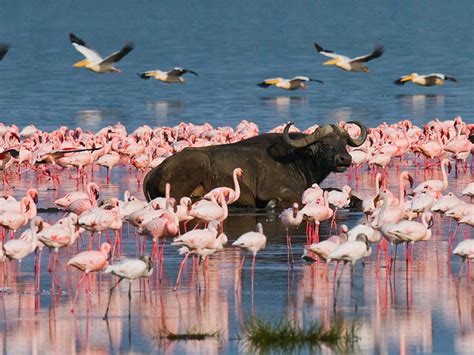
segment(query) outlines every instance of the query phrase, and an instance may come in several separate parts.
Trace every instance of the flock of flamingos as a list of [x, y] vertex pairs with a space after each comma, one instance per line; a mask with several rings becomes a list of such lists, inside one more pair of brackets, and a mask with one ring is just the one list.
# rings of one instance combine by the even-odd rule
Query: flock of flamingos
[[[112, 292], [123, 279], [130, 280], [129, 300], [131, 296], [131, 280], [150, 277], [154, 265], [159, 265], [160, 280], [163, 268], [165, 243], [169, 238], [183, 257], [175, 286], [177, 290], [188, 257], [203, 261], [205, 269], [210, 257], [224, 248], [228, 241], [224, 228], [229, 212], [228, 207], [240, 197], [239, 181], [246, 172], [236, 166], [233, 174], [234, 186], [223, 186], [210, 191], [203, 199], [193, 203], [189, 197], [182, 197], [179, 202], [169, 196], [173, 186], [167, 186], [167, 195], [147, 202], [125, 191], [123, 200], [116, 197], [99, 200], [100, 187], [93, 181], [97, 165], [107, 169], [107, 181], [114, 167], [136, 169], [138, 184], [146, 171], [158, 165], [169, 156], [187, 147], [232, 143], [259, 134], [258, 125], [243, 120], [234, 128], [182, 123], [174, 127], [151, 127], [144, 125], [129, 134], [122, 124], [106, 127], [95, 133], [61, 127], [51, 132], [41, 131], [32, 125], [22, 128], [0, 124], [0, 169], [3, 175], [4, 195], [0, 200], [0, 225], [3, 229], [0, 253], [0, 262], [15, 262], [34, 255], [35, 287], [39, 292], [40, 279], [41, 251], [45, 247], [54, 252], [53, 261], [48, 255], [48, 269], [51, 273], [51, 292], [57, 292], [60, 288], [54, 273], [59, 263], [58, 252], [75, 245], [78, 252], [66, 264], [83, 272], [77, 284], [72, 311], [74, 312], [80, 287], [95, 272], [111, 273], [118, 278], [111, 290], [105, 318], [108, 314]], [[350, 229], [344, 225], [336, 226], [337, 211], [348, 207], [351, 197], [351, 188], [347, 185], [338, 190], [324, 191], [316, 183], [302, 194], [302, 207], [295, 202], [292, 207], [282, 211], [279, 217], [287, 236], [288, 264], [292, 266], [291, 232], [306, 222], [307, 243], [303, 258], [310, 261], [355, 263], [371, 255], [373, 244], [377, 244], [377, 261], [385, 254], [387, 269], [397, 259], [397, 244], [405, 245], [406, 263], [412, 262], [414, 243], [429, 241], [435, 213], [455, 219], [457, 225], [453, 234], [448, 236], [449, 252], [468, 260], [474, 257], [474, 240], [464, 239], [453, 248], [459, 224], [474, 227], [474, 181], [464, 187], [461, 195], [445, 191], [449, 185], [448, 176], [453, 165], [457, 174], [471, 174], [474, 148], [470, 138], [474, 133], [474, 125], [464, 123], [459, 116], [452, 120], [432, 120], [420, 128], [407, 120], [390, 125], [385, 123], [370, 129], [368, 138], [362, 146], [350, 149], [353, 162], [348, 176], [358, 179], [359, 173], [368, 167], [376, 182], [373, 193], [362, 200], [365, 221]], [[37, 216], [38, 191], [31, 187], [19, 201], [13, 195], [8, 177], [30, 170], [35, 172], [39, 182], [46, 181], [55, 185], [70, 176], [73, 169], [77, 170], [77, 189], [54, 202], [68, 214], [51, 224]], [[399, 167], [404, 159], [421, 170], [442, 169], [442, 180], [419, 181], [416, 186], [409, 171], [400, 171], [398, 191], [391, 191], [387, 185], [387, 169], [392, 166]], [[253, 254], [252, 277], [257, 253], [266, 246], [266, 238], [261, 223], [254, 230], [243, 234], [231, 244]], [[134, 227], [140, 259], [125, 259], [121, 257], [123, 226], [128, 223]], [[332, 229], [336, 234], [323, 241], [319, 241], [319, 226], [322, 221], [330, 221]], [[339, 122], [349, 133], [358, 136], [358, 127]], [[151, 250], [147, 250], [147, 237], [154, 241]], [[284, 124], [270, 130], [282, 133]], [[29, 226], [20, 236], [16, 231]], [[241, 272], [245, 259], [244, 254], [239, 268]], [[191, 220], [194, 228], [187, 228]], [[312, 133], [314, 126], [305, 130]], [[338, 276], [335, 266], [334, 279]]]

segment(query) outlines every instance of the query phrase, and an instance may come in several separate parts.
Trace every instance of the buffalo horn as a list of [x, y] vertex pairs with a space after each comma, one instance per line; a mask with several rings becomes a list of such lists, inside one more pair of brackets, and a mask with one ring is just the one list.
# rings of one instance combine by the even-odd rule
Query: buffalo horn
[[357, 147], [362, 145], [365, 141], [367, 137], [368, 131], [367, 133], [367, 128], [361, 123], [357, 121], [348, 121], [347, 124], [354, 124], [356, 125], [360, 128], [361, 132], [358, 138], [352, 138], [347, 131], [342, 128], [338, 126], [336, 126], [339, 133], [347, 138], [347, 144], [352, 147]]
[[301, 138], [294, 140], [290, 138], [288, 133], [291, 126], [295, 122], [289, 122], [285, 127], [283, 134], [283, 138], [286, 143], [295, 148], [303, 148], [316, 142], [327, 135], [334, 131], [332, 125], [327, 124], [319, 127], [310, 135], [307, 135]]

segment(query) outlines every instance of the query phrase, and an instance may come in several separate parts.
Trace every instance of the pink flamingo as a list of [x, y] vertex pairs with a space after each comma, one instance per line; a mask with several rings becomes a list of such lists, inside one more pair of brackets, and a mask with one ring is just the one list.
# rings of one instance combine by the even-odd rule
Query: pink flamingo
[[227, 218], [228, 214], [228, 210], [226, 200], [224, 196], [225, 192], [226, 191], [222, 190], [219, 196], [219, 202], [216, 201], [216, 197], [214, 195], [211, 197], [211, 201], [205, 200], [201, 200], [192, 205], [190, 210], [188, 214], [193, 217], [199, 220], [207, 223], [213, 220], [219, 220], [217, 221], [222, 222]]
[[[310, 228], [309, 237], [312, 242], [319, 242], [319, 225], [321, 221], [330, 219], [333, 215], [333, 210], [329, 206], [328, 197], [328, 193], [329, 192], [325, 191], [322, 199], [320, 198], [315, 201], [303, 207], [300, 211], [309, 221], [313, 223], [314, 227], [314, 232], [312, 232]], [[308, 245], [310, 244], [308, 239]]]
[[[232, 243], [232, 245], [251, 252], [253, 256], [252, 261], [251, 273], [254, 274], [254, 270], [256, 255], [260, 250], [264, 249], [266, 245], [267, 237], [263, 233], [263, 228], [261, 223], [257, 223], [256, 227], [257, 231], [246, 232], [240, 236], [237, 240]], [[243, 255], [241, 261], [239, 270], [241, 272], [245, 259], [245, 255]]]
[[297, 229], [303, 220], [303, 214], [299, 211], [299, 207], [298, 203], [293, 203], [292, 207], [282, 211], [279, 216], [280, 220], [284, 226], [286, 231], [287, 249], [288, 263], [290, 260], [290, 253], [291, 255], [291, 264], [293, 265], [294, 261], [293, 259], [292, 246], [291, 239], [289, 235], [289, 228], [293, 228]]
[[437, 194], [437, 198], [441, 197], [442, 195], [442, 191], [444, 191], [448, 186], [448, 179], [446, 170], [446, 166], [450, 166], [450, 163], [448, 159], [443, 159], [441, 162], [441, 167], [443, 180], [429, 180], [425, 181], [420, 184], [413, 190], [415, 193], [419, 193], [425, 190], [429, 187]]
[[233, 171], [233, 175], [234, 189], [227, 187], [219, 187], [215, 188], [206, 194], [203, 198], [209, 200], [210, 200], [213, 195], [217, 199], [223, 192], [226, 197], [226, 201], [228, 205], [232, 204], [238, 200], [240, 196], [240, 189], [239, 178], [242, 179], [243, 177], [243, 170], [240, 168], [235, 168]]
[[54, 201], [54, 204], [64, 208], [68, 207], [73, 202], [77, 200], [84, 199], [90, 199], [93, 195], [96, 201], [99, 197], [99, 190], [100, 192], [99, 186], [95, 183], [91, 182], [87, 184], [86, 191], [75, 191], [67, 194], [63, 197]]
[[[21, 264], [22, 259], [28, 255], [34, 252], [37, 246], [37, 230], [41, 232], [43, 220], [39, 217], [36, 217], [31, 220], [30, 224], [31, 236], [32, 236], [30, 240], [22, 239], [15, 239], [7, 241], [3, 246], [3, 250], [5, 251], [5, 255], [11, 260], [18, 260]], [[39, 267], [40, 267], [38, 262], [35, 266], [35, 280], [36, 280], [40, 272]], [[39, 285], [35, 282], [35, 289]]]
[[122, 280], [126, 279], [130, 281], [129, 284], [128, 301], [129, 299], [129, 319], [131, 315], [131, 281], [136, 279], [143, 278], [148, 278], [148, 283], [151, 275], [153, 271], [153, 263], [150, 257], [144, 255], [137, 259], [126, 259], [117, 264], [109, 265], [104, 269], [104, 273], [111, 273], [119, 278], [117, 282], [112, 286], [109, 292], [109, 298], [105, 314], [103, 318], [104, 320], [108, 320], [108, 315], [112, 294], [115, 288]]
[[10, 211], [5, 211], [0, 214], [0, 226], [11, 231], [11, 237], [12, 239], [16, 231], [16, 230], [27, 224], [29, 219], [36, 217], [36, 206], [29, 197], [24, 197], [21, 201], [21, 206], [20, 204], [21, 211], [14, 210]]
[[305, 190], [302, 195], [302, 204], [306, 204], [310, 203], [314, 201], [318, 198], [323, 196], [324, 192], [319, 186], [317, 183], [313, 183], [311, 187]]
[[177, 237], [173, 241], [172, 245], [177, 246], [186, 247], [185, 256], [182, 262], [181, 262], [174, 290], [176, 290], [180, 281], [182, 270], [188, 257], [192, 253], [202, 256], [208, 256], [208, 250], [213, 251], [220, 249], [227, 240], [225, 234], [221, 233], [221, 227], [219, 221], [210, 221], [206, 229], [196, 230], [192, 230]]
[[78, 269], [84, 273], [77, 284], [72, 308], [70, 313], [74, 313], [75, 305], [76, 307], [77, 298], [80, 286], [89, 273], [103, 270], [108, 264], [108, 256], [111, 249], [110, 244], [105, 242], [101, 246], [100, 251], [84, 251], [78, 254], [69, 260], [67, 264], [68, 266], [72, 266]]
[[99, 165], [107, 168], [107, 177], [106, 175], [107, 182], [110, 182], [110, 178], [111, 172], [113, 167], [119, 165], [121, 159], [120, 154], [114, 151], [111, 151], [111, 152], [104, 155], [99, 158], [95, 163]]

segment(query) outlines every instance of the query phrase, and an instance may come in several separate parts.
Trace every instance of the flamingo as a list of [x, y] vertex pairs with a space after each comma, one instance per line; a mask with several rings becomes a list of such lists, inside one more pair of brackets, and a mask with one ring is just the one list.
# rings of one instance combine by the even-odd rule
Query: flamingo
[[469, 196], [471, 198], [471, 202], [474, 197], [474, 182], [473, 182], [469, 184], [460, 192], [464, 195]]
[[311, 187], [305, 190], [302, 195], [302, 204], [306, 205], [307, 204], [311, 202], [316, 200], [318, 198], [323, 196], [324, 192], [319, 186], [317, 183], [313, 183]]
[[417, 221], [411, 221], [403, 220], [396, 224], [391, 227], [391, 233], [397, 237], [403, 242], [411, 243], [411, 247], [409, 260], [412, 261], [414, 244], [416, 242], [429, 240], [431, 237], [431, 228], [433, 224], [433, 217], [430, 211], [424, 211], [421, 217], [421, 223]]
[[111, 169], [119, 164], [121, 159], [120, 154], [114, 151], [112, 151], [102, 156], [98, 159], [97, 158], [96, 164], [107, 168], [107, 174], [106, 176], [107, 182], [110, 182]]
[[226, 200], [224, 196], [225, 192], [226, 191], [222, 190], [219, 196], [219, 204], [217, 201], [215, 195], [211, 196], [211, 201], [205, 200], [201, 200], [192, 205], [191, 209], [188, 213], [189, 215], [207, 223], [212, 220], [219, 220], [217, 221], [222, 222], [227, 218], [228, 214], [228, 210]]
[[[346, 225], [341, 225], [340, 230], [340, 235], [334, 235], [329, 238], [328, 239], [318, 243], [312, 243], [307, 249], [318, 256], [322, 260], [327, 261], [328, 256], [340, 245], [346, 242], [348, 236], [347, 234], [348, 230]], [[306, 248], [305, 251], [306, 253]]]
[[[368, 241], [367, 236], [363, 234], [359, 234], [354, 241], [348, 241], [344, 243], [339, 246], [332, 252], [327, 256], [327, 264], [334, 260], [338, 262], [344, 261], [344, 265], [350, 261], [352, 269], [357, 261], [363, 258], [370, 256], [372, 250]], [[334, 276], [337, 277], [337, 271]], [[351, 277], [354, 275], [351, 273]], [[342, 270], [341, 276], [343, 272]]]
[[52, 226], [43, 229], [38, 235], [38, 240], [48, 247], [50, 251], [54, 249], [53, 267], [52, 269], [54, 272], [54, 266], [58, 261], [58, 255], [59, 249], [73, 244], [79, 236], [76, 232], [76, 224], [78, 221], [78, 216], [72, 213], [71, 212], [67, 218], [66, 224], [61, 224], [57, 223]]
[[[30, 254], [34, 252], [37, 246], [37, 230], [39, 233], [42, 229], [43, 220], [39, 217], [36, 217], [31, 220], [30, 225], [31, 235], [31, 239], [13, 239], [8, 241], [4, 244], [2, 249], [4, 250], [6, 256], [11, 260], [18, 260], [20, 264], [23, 258]], [[39, 262], [35, 266], [35, 279], [40, 274], [39, 266]], [[39, 287], [38, 283], [35, 283], [35, 288]]]
[[117, 264], [109, 265], [104, 269], [104, 273], [111, 273], [119, 278], [117, 282], [110, 288], [109, 294], [109, 298], [105, 314], [103, 318], [104, 320], [108, 320], [108, 314], [111, 301], [112, 293], [115, 288], [122, 280], [126, 279], [130, 281], [129, 284], [128, 301], [129, 299], [129, 319], [131, 315], [131, 289], [132, 281], [136, 279], [143, 278], [149, 278], [153, 271], [153, 264], [152, 259], [148, 256], [144, 255], [137, 259], [126, 259]]
[[[253, 256], [252, 263], [251, 271], [253, 276], [256, 257], [256, 255], [260, 250], [265, 248], [266, 244], [267, 238], [263, 233], [263, 228], [261, 223], [257, 223], [256, 231], [247, 232], [241, 235], [237, 240], [232, 243], [232, 245], [251, 252]], [[242, 258], [240, 265], [240, 270], [242, 269], [245, 259], [245, 254]]]
[[330, 219], [333, 215], [333, 210], [329, 206], [328, 197], [328, 193], [326, 190], [323, 195], [323, 199], [320, 198], [314, 202], [307, 204], [304, 208], [300, 210], [301, 214], [305, 217], [310, 221], [315, 224], [315, 231], [314, 235], [312, 239], [319, 240], [319, 225], [321, 221]]
[[280, 220], [284, 226], [286, 231], [287, 246], [288, 254], [288, 262], [291, 253], [291, 264], [293, 265], [294, 261], [293, 258], [291, 238], [289, 236], [289, 228], [298, 228], [301, 223], [303, 219], [303, 215], [299, 209], [299, 205], [295, 201], [291, 208], [286, 209], [281, 212], [279, 216]]
[[374, 212], [374, 211], [376, 207], [374, 202], [375, 198], [379, 195], [380, 189], [382, 182], [382, 174], [377, 172], [375, 182], [376, 180], [375, 187], [376, 191], [375, 195], [371, 195], [367, 197], [362, 200], [362, 209], [366, 216], [367, 216]]
[[240, 189], [239, 178], [243, 180], [243, 170], [240, 168], [235, 168], [233, 171], [233, 175], [234, 189], [227, 187], [218, 187], [213, 189], [209, 192], [202, 198], [210, 200], [213, 195], [217, 199], [222, 191], [226, 197], [226, 201], [228, 205], [232, 204], [238, 200], [240, 196]]
[[444, 196], [437, 200], [431, 208], [432, 213], [433, 212], [441, 213], [443, 214], [449, 210], [452, 209], [462, 203], [463, 203], [463, 201], [457, 197], [454, 193], [450, 192], [448, 194]]
[[30, 199], [28, 197], [24, 197], [21, 201], [21, 206], [20, 204], [21, 211], [15, 211], [17, 210], [10, 211], [6, 211], [0, 214], [0, 226], [11, 231], [12, 239], [17, 229], [21, 228], [27, 224], [29, 219], [36, 216], [36, 209], [34, 203], [32, 204]]
[[85, 278], [89, 273], [103, 270], [108, 264], [108, 257], [111, 247], [109, 243], [106, 242], [101, 245], [100, 251], [94, 250], [84, 251], [71, 258], [66, 265], [74, 267], [85, 273], [84, 274], [77, 284], [72, 308], [70, 313], [73, 313], [76, 305], [79, 288]]
[[456, 255], [462, 258], [462, 262], [461, 267], [459, 273], [460, 276], [466, 259], [470, 260], [474, 259], [474, 240], [470, 239], [467, 239], [460, 242], [453, 251], [452, 254]]
[[71, 192], [67, 194], [61, 198], [54, 201], [54, 205], [55, 204], [61, 207], [65, 208], [71, 205], [71, 203], [77, 200], [86, 199], [91, 199], [92, 195], [96, 201], [99, 197], [99, 190], [100, 192], [99, 186], [95, 183], [91, 182], [86, 185], [86, 191], [77, 191]]
[[441, 167], [443, 180], [429, 180], [425, 181], [417, 186], [413, 191], [416, 193], [420, 193], [425, 190], [429, 187], [436, 193], [438, 198], [442, 196], [442, 191], [444, 191], [448, 186], [448, 178], [446, 170], [446, 166], [450, 166], [450, 163], [448, 159], [443, 159], [441, 162]]
[[[159, 217], [153, 219], [144, 225], [138, 230], [139, 234], [148, 235], [152, 237], [153, 243], [153, 250], [151, 254], [158, 257], [158, 239], [176, 235], [179, 230], [179, 221], [177, 217], [174, 213], [166, 211], [162, 213]], [[160, 260], [162, 259], [164, 251], [164, 247], [165, 239], [163, 239], [162, 245], [162, 249], [160, 255]]]
[[174, 289], [176, 291], [180, 281], [182, 271], [187, 259], [192, 252], [202, 257], [206, 257], [211, 253], [221, 248], [227, 242], [227, 238], [225, 234], [221, 233], [221, 226], [219, 222], [214, 220], [209, 222], [206, 229], [188, 231], [180, 236], [174, 238], [172, 245], [176, 246], [184, 247], [188, 248], [184, 250], [185, 256], [180, 265], [179, 271]]

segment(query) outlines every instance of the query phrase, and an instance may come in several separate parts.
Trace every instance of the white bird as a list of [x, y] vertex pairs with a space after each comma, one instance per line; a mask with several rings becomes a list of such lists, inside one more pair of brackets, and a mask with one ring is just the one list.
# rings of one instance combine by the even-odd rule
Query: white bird
[[327, 262], [329, 263], [334, 260], [338, 261], [351, 262], [352, 266], [359, 260], [366, 257], [370, 256], [372, 250], [370, 246], [366, 236], [362, 234], [357, 236], [355, 241], [348, 241], [342, 244], [331, 253], [327, 256]]
[[443, 159], [441, 162], [442, 180], [433, 179], [425, 181], [417, 186], [413, 191], [417, 193], [423, 192], [429, 188], [436, 193], [438, 198], [441, 197], [442, 193], [448, 186], [448, 174], [446, 171], [446, 166], [450, 167], [451, 165], [449, 159]]
[[410, 260], [412, 260], [413, 248], [413, 244], [416, 242], [429, 240], [431, 237], [431, 228], [433, 224], [433, 215], [428, 211], [422, 213], [421, 220], [423, 222], [403, 220], [397, 223], [391, 228], [391, 232], [396, 236], [403, 242], [411, 243]]
[[86, 59], [76, 63], [72, 66], [77, 67], [84, 67], [94, 72], [101, 73], [120, 72], [120, 70], [114, 67], [113, 64], [119, 61], [134, 49], [134, 44], [131, 42], [126, 43], [124, 47], [119, 51], [113, 53], [104, 59], [98, 52], [93, 49], [89, 48], [84, 41], [72, 33], [70, 33], [69, 36], [71, 42], [75, 49], [83, 55]]
[[293, 228], [297, 229], [303, 220], [303, 213], [299, 209], [299, 205], [295, 201], [291, 208], [286, 209], [281, 212], [279, 216], [280, 220], [284, 226], [286, 231], [287, 244], [288, 258], [291, 253], [291, 260], [292, 264], [294, 263], [292, 250], [292, 246], [291, 239], [289, 235], [289, 228]]
[[157, 80], [167, 83], [184, 83], [186, 82], [182, 77], [183, 74], [189, 73], [198, 76], [198, 74], [194, 71], [177, 67], [167, 72], [159, 70], [147, 71], [141, 74], [139, 72], [138, 74], [142, 79], [147, 80], [151, 78], [155, 78]]
[[462, 191], [461, 193], [464, 195], [469, 196], [471, 199], [474, 198], [474, 182], [472, 182], [466, 186]]
[[307, 83], [312, 81], [313, 82], [318, 82], [322, 84], [324, 83], [322, 81], [304, 76], [297, 76], [290, 79], [286, 79], [279, 77], [266, 79], [262, 82], [257, 85], [263, 88], [267, 88], [270, 86], [274, 85], [275, 87], [287, 90], [307, 89], [308, 85]]
[[[321, 259], [325, 261], [327, 260], [328, 256], [342, 244], [346, 242], [348, 237], [347, 234], [347, 226], [341, 225], [340, 229], [341, 229], [340, 235], [334, 235], [329, 238], [328, 239], [318, 243], [312, 243], [307, 249], [317, 255]], [[306, 248], [305, 253], [303, 257], [306, 255]]]
[[302, 195], [302, 204], [307, 204], [314, 201], [318, 198], [323, 196], [324, 192], [319, 186], [317, 183], [313, 183], [311, 187], [305, 190]]
[[314, 43], [316, 50], [321, 54], [332, 59], [323, 63], [323, 65], [335, 65], [339, 68], [346, 71], [357, 72], [367, 72], [370, 70], [362, 64], [371, 60], [378, 58], [382, 56], [384, 52], [384, 47], [378, 44], [370, 54], [353, 58], [337, 54], [332, 51], [323, 48], [316, 43]]
[[412, 74], [401, 77], [394, 82], [396, 85], [403, 86], [406, 82], [410, 81], [417, 85], [424, 86], [428, 86], [443, 85], [445, 81], [458, 82], [455, 78], [447, 76], [444, 74], [439, 73], [435, 73], [424, 75], [420, 75], [416, 73], [412, 73]]
[[443, 214], [447, 211], [454, 208], [455, 207], [460, 204], [464, 202], [453, 193], [451, 192], [446, 195], [445, 195], [435, 202], [431, 209], [432, 212], [443, 213]]
[[465, 260], [467, 259], [471, 260], [474, 259], [474, 240], [472, 239], [468, 239], [460, 242], [453, 251], [452, 253], [462, 258], [462, 262], [459, 274], [459, 276], [462, 272]]
[[[232, 245], [250, 251], [253, 255], [252, 267], [251, 269], [253, 274], [254, 270], [255, 262], [257, 252], [264, 248], [265, 248], [267, 239], [263, 232], [263, 228], [261, 223], [258, 223], [256, 227], [257, 231], [253, 231], [242, 234], [237, 240], [232, 243]], [[241, 259], [240, 269], [241, 269], [245, 260], [245, 254]]]
[[130, 315], [131, 287], [131, 281], [136, 279], [143, 278], [148, 278], [152, 274], [153, 270], [153, 262], [149, 256], [144, 255], [137, 259], [126, 259], [117, 264], [109, 265], [104, 269], [104, 273], [111, 273], [119, 278], [117, 282], [110, 288], [109, 298], [106, 311], [103, 318], [105, 321], [108, 317], [108, 313], [110, 305], [112, 293], [116, 286], [124, 279], [130, 280], [128, 297], [129, 299], [129, 317]]

